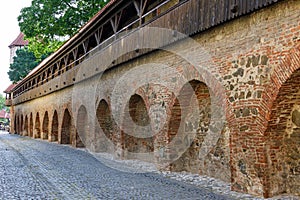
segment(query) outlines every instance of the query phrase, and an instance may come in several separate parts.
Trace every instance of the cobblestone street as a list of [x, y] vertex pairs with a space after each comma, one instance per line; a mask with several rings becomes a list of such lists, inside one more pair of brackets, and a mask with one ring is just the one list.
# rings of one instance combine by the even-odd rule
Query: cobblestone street
[[110, 168], [103, 164], [89, 153], [84, 150], [77, 149], [67, 146], [40, 140], [36, 140], [16, 135], [11, 135], [4, 132], [0, 132], [0, 150], [1, 154], [0, 159], [0, 182], [0, 199], [86, 199], [231, 199], [228, 197], [216, 194], [196, 186], [175, 180], [166, 178], [156, 173], [132, 173], [124, 172]]

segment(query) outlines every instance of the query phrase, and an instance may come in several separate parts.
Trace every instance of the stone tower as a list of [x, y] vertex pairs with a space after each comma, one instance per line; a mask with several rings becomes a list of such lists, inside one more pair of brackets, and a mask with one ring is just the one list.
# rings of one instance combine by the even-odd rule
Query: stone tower
[[16, 54], [16, 51], [21, 48], [22, 48], [27, 45], [28, 45], [28, 41], [24, 40], [24, 34], [21, 32], [20, 32], [16, 39], [8, 46], [10, 49], [10, 64], [13, 63], [13, 58]]

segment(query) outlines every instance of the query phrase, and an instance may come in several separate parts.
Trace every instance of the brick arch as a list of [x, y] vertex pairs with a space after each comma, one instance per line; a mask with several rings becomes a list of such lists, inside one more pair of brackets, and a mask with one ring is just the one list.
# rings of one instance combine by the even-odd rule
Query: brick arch
[[85, 146], [89, 146], [91, 144], [87, 144], [86, 142], [90, 142], [85, 139], [88, 138], [89, 132], [90, 131], [89, 124], [89, 119], [86, 107], [83, 105], [81, 105], [78, 110], [77, 115], [76, 127], [77, 129], [76, 134], [76, 138], [82, 142]]
[[268, 125], [264, 135], [265, 135], [267, 143], [266, 148], [266, 159], [268, 162], [268, 169], [265, 175], [265, 197], [286, 193], [300, 196], [300, 124], [300, 58], [300, 44], [295, 48], [290, 50], [289, 54], [284, 59], [272, 75], [272, 79], [273, 91], [268, 90], [272, 101], [269, 103], [270, 109], [268, 117]]
[[150, 120], [145, 102], [141, 95], [135, 94], [131, 96], [129, 100], [129, 114], [134, 123], [140, 126], [146, 126], [150, 124]]
[[43, 121], [42, 132], [42, 139], [48, 139], [49, 135], [49, 120], [48, 111], [46, 111], [44, 115]]
[[264, 103], [265, 104], [267, 109], [269, 109], [266, 116], [266, 117], [268, 121], [271, 117], [271, 111], [273, 106], [273, 102], [275, 102], [279, 95], [280, 90], [282, 87], [292, 76], [300, 67], [300, 60], [299, 62], [300, 54], [300, 42], [297, 43], [299, 43], [296, 47], [292, 49], [287, 53], [286, 52], [283, 59], [280, 63], [274, 70], [274, 71], [271, 76], [271, 82], [266, 88], [266, 90], [263, 95]]
[[129, 158], [127, 159], [132, 159], [136, 158], [143, 159], [142, 157], [139, 157], [139, 154], [148, 153], [153, 153], [154, 149], [154, 137], [152, 136], [145, 137], [146, 133], [148, 135], [152, 133], [151, 126], [150, 127], [151, 122], [148, 111], [148, 109], [143, 98], [137, 94], [133, 94], [130, 98], [125, 109], [125, 113], [122, 121], [121, 134], [122, 146], [124, 150], [124, 157]]
[[20, 123], [20, 130], [19, 134], [22, 135], [23, 135], [24, 129], [24, 118], [22, 113], [20, 117], [21, 118]]
[[15, 133], [18, 134], [19, 134], [19, 131], [20, 121], [18, 113], [15, 117]]
[[37, 112], [35, 120], [35, 129], [34, 138], [41, 138], [41, 125], [40, 121], [39, 112]]
[[17, 131], [19, 132], [16, 132], [20, 135], [22, 135], [22, 115], [21, 112], [18, 116], [18, 122]]
[[15, 115], [14, 118], [14, 132], [12, 133], [17, 133], [17, 115]]
[[27, 136], [28, 136], [29, 132], [29, 125], [27, 124], [29, 124], [28, 120], [28, 116], [26, 114], [25, 116], [24, 129], [24, 134], [22, 135]]
[[19, 115], [19, 121], [18, 134], [21, 135], [22, 135], [22, 124], [23, 126], [22, 122], [23, 124], [22, 117], [23, 116], [21, 112]]
[[54, 110], [53, 114], [51, 127], [50, 140], [52, 142], [58, 141], [58, 131], [59, 127], [58, 114], [56, 110]]
[[273, 104], [271, 116], [268, 127], [265, 134], [268, 145], [267, 160], [268, 158], [270, 164], [268, 172], [268, 179], [266, 184], [267, 188], [267, 192], [269, 196], [272, 196], [284, 193], [295, 193], [296, 195], [300, 195], [300, 147], [300, 79], [300, 69], [293, 73], [291, 77], [282, 85], [276, 99]]
[[[268, 144], [270, 128], [269, 123], [274, 116], [273, 112], [276, 110], [276, 100], [281, 95], [279, 94], [282, 87], [299, 68], [300, 46], [299, 41], [298, 44], [288, 52], [284, 52], [276, 57], [282, 57], [282, 60], [276, 60], [279, 64], [275, 67], [270, 76], [270, 82], [265, 85], [259, 100], [252, 104], [257, 105], [257, 114], [255, 119], [248, 117], [242, 117], [238, 120], [235, 116], [234, 106], [227, 102], [227, 114], [228, 124], [231, 131], [230, 138], [231, 136], [230, 146], [231, 168], [232, 177], [231, 178], [232, 185], [231, 186], [233, 190], [255, 194], [260, 194], [267, 198], [276, 194], [271, 191], [270, 175], [270, 171], [269, 167], [270, 163], [270, 145]], [[235, 107], [237, 108], [251, 106], [247, 101], [248, 104], [236, 104]], [[243, 130], [245, 127], [247, 131]]]
[[33, 115], [34, 114], [30, 113], [29, 126], [29, 137], [33, 137]]
[[117, 140], [114, 133], [116, 133], [117, 125], [113, 118], [110, 107], [106, 100], [102, 99], [101, 99], [97, 107], [96, 114], [97, 119], [100, 126], [102, 130], [106, 137], [110, 140], [116, 145]]
[[20, 134], [20, 116], [18, 113], [17, 118], [16, 129], [16, 133], [19, 134]]
[[20, 120], [19, 115], [17, 115], [16, 120], [17, 120], [16, 125], [16, 133], [19, 134], [20, 132], [19, 133], [20, 129]]
[[[175, 99], [171, 112], [171, 118], [169, 122], [168, 133], [168, 139], [170, 143], [175, 143], [171, 146], [176, 149], [176, 145], [177, 141], [184, 141], [187, 146], [186, 147], [184, 152], [180, 151], [177, 152], [179, 157], [175, 161], [170, 164], [170, 169], [173, 171], [186, 171], [196, 173], [200, 172], [199, 154], [203, 141], [207, 134], [210, 123], [211, 109], [211, 99], [208, 86], [202, 82], [194, 79], [185, 84], [180, 91], [178, 96]], [[188, 136], [195, 134], [194, 138], [188, 138]], [[196, 101], [191, 101], [194, 95]]]
[[70, 113], [68, 109], [65, 109], [63, 116], [61, 128], [60, 141], [61, 144], [71, 144], [71, 133], [72, 133], [74, 129], [72, 125], [72, 118]]

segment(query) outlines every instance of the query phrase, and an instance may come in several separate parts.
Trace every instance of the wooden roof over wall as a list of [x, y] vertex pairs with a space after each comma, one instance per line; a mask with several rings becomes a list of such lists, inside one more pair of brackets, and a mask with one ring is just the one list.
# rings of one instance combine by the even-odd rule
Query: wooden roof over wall
[[[161, 13], [152, 20], [142, 25], [145, 26], [149, 25], [152, 27], [158, 27], [172, 29], [189, 36], [201, 32], [218, 25], [222, 24], [239, 17], [253, 12], [283, 0], [181, 0], [179, 3], [166, 11]], [[67, 41], [55, 52], [43, 61], [33, 70], [13, 89], [15, 90], [22, 86], [21, 85], [46, 68], [60, 59], [73, 48], [84, 40], [93, 35], [92, 32], [96, 30], [105, 22], [116, 15], [125, 5], [134, 2], [134, 0], [112, 0], [93, 17], [72, 37]], [[141, 1], [155, 2], [159, 0], [137, 0]], [[160, 0], [159, 2], [164, 2]], [[121, 17], [126, 17], [126, 15]]]

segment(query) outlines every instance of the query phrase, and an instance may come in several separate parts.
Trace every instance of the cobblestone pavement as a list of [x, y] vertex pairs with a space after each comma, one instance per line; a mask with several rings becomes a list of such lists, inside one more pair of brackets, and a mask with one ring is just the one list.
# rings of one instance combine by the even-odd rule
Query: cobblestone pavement
[[203, 189], [206, 189], [211, 192], [229, 197], [233, 199], [244, 200], [300, 200], [300, 198], [298, 197], [286, 194], [273, 197], [269, 198], [256, 197], [248, 194], [236, 192], [231, 190], [231, 184], [218, 179], [206, 176], [184, 172], [176, 172], [158, 171], [154, 164], [149, 163], [136, 160], [121, 160], [113, 158], [110, 154], [104, 153], [92, 153], [96, 158], [106, 165], [110, 167], [121, 171], [132, 172], [152, 172], [157, 173], [165, 177], [183, 182], [197, 186]]
[[103, 164], [97, 159], [86, 151], [73, 148], [69, 146], [52, 143], [40, 140], [34, 140], [27, 137], [22, 137], [15, 135], [11, 135], [0, 132], [0, 199], [86, 199], [187, 199], [232, 199], [223, 195], [215, 194], [207, 190], [182, 182], [172, 179], [166, 178], [159, 174], [155, 173], [132, 173], [124, 172], [110, 168]]
[[[0, 199], [70, 199], [74, 200], [85, 199], [168, 199], [178, 199], [182, 200], [187, 199], [254, 199], [249, 195], [244, 195], [239, 193], [231, 192], [226, 184], [215, 180], [204, 177], [181, 173], [162, 173], [150, 168], [153, 166], [137, 161], [117, 161], [104, 156], [100, 154], [92, 154], [83, 149], [76, 149], [66, 145], [61, 145], [40, 140], [36, 140], [26, 137], [22, 137], [1, 132], [0, 133]], [[136, 173], [144, 170], [133, 170], [131, 169], [146, 168], [147, 173]]]

